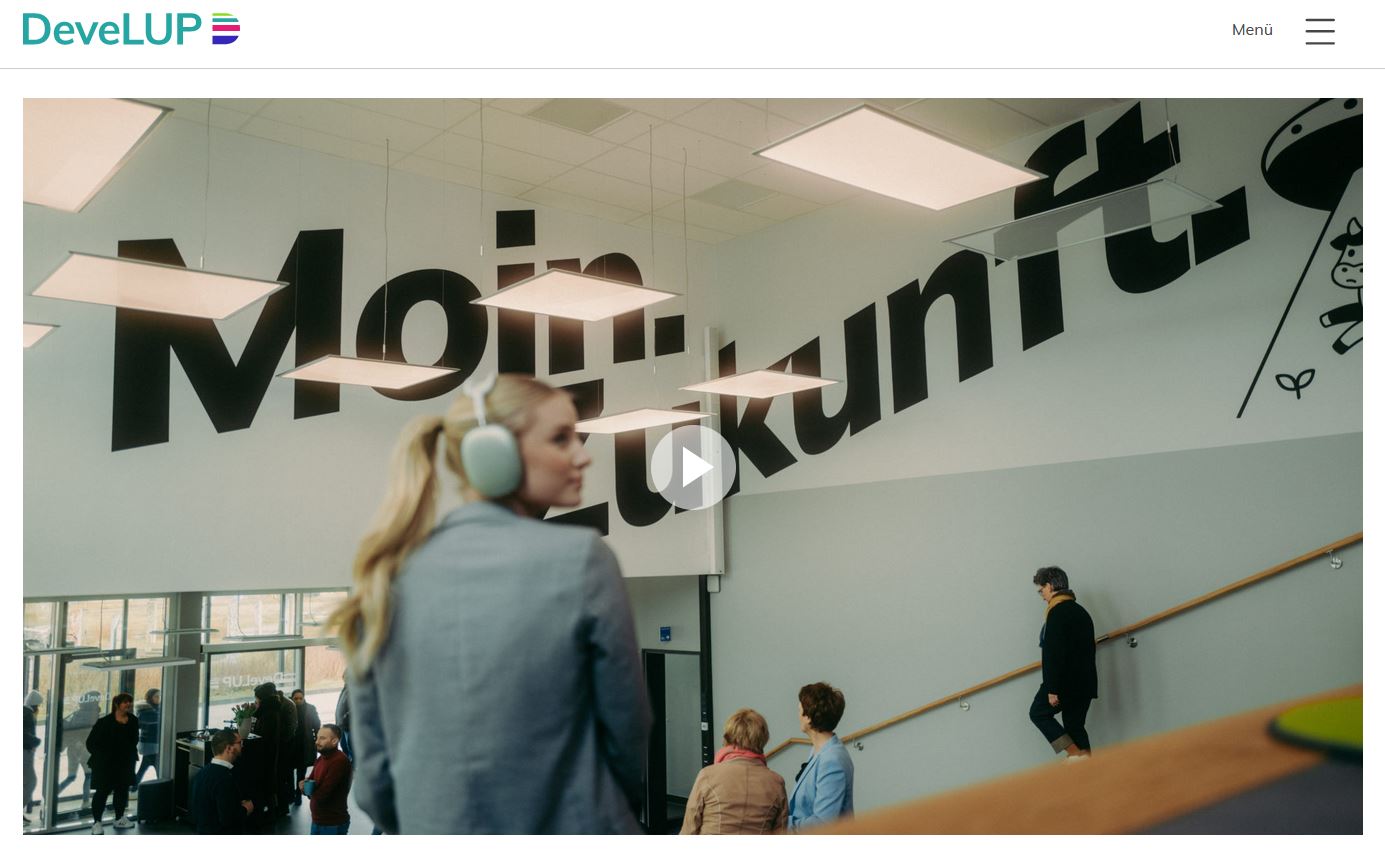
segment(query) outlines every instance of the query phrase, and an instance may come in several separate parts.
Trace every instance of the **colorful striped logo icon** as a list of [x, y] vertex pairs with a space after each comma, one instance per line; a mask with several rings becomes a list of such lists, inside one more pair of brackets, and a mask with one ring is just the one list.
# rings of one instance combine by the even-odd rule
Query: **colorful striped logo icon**
[[212, 44], [221, 45], [233, 43], [238, 39], [240, 28], [237, 18], [228, 13], [214, 11], [212, 19]]

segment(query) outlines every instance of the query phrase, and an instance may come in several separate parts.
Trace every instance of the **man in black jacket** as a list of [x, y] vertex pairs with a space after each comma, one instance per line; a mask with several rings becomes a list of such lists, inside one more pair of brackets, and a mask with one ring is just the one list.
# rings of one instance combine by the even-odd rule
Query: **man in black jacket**
[[[1090, 616], [1075, 600], [1075, 593], [1069, 588], [1067, 575], [1061, 568], [1051, 566], [1038, 569], [1033, 579], [1040, 597], [1047, 605], [1046, 619], [1040, 634], [1042, 657], [1042, 682], [1030, 709], [1030, 719], [1044, 735], [1056, 753], [1066, 753], [1068, 758], [1090, 756], [1091, 744], [1085, 728], [1086, 717], [1091, 701], [1097, 697], [1094, 626]], [[1055, 717], [1060, 712], [1064, 718], [1061, 725]]]
[[114, 826], [123, 830], [135, 825], [125, 815], [129, 789], [135, 774], [139, 729], [138, 722], [132, 714], [133, 696], [127, 693], [119, 693], [113, 698], [111, 712], [99, 718], [92, 727], [85, 741], [92, 773], [93, 795], [92, 800], [93, 834], [103, 834], [102, 819], [107, 798], [114, 794], [113, 808], [117, 817]]
[[190, 792], [190, 809], [195, 821], [198, 834], [236, 834], [244, 832], [246, 820], [255, 807], [251, 800], [237, 800], [238, 794], [232, 768], [242, 749], [242, 742], [236, 731], [222, 730], [213, 735], [209, 744], [213, 757], [212, 761], [200, 769], [192, 781]]

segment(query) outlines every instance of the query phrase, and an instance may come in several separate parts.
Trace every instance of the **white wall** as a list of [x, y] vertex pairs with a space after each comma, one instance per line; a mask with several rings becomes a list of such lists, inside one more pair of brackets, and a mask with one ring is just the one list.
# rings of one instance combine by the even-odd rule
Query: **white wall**
[[[728, 573], [711, 602], [716, 703], [752, 706], [768, 717], [773, 745], [797, 733], [796, 692], [802, 684], [823, 679], [844, 690], [848, 705], [838, 733], [854, 731], [1037, 660], [1043, 610], [1030, 579], [1039, 565], [1061, 565], [1101, 634], [1131, 623], [1361, 529], [1361, 435], [1329, 437], [741, 497], [729, 506]], [[1342, 570], [1317, 561], [1138, 634], [1137, 649], [1113, 642], [1098, 649], [1099, 690], [1087, 724], [1095, 747], [1362, 680], [1362, 557], [1360, 545], [1342, 552]], [[1053, 755], [1026, 715], [1039, 679], [1034, 673], [972, 698], [970, 712], [947, 707], [864, 739], [865, 752], [855, 753], [858, 809], [868, 809], [1041, 763]], [[806, 750], [795, 745], [774, 760], [772, 767], [791, 778]]]

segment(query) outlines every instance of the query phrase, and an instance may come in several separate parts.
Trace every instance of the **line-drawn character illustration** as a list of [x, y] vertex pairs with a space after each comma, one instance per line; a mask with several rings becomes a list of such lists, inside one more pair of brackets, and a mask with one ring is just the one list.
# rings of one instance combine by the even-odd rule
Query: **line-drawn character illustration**
[[[1288, 201], [1327, 213], [1322, 229], [1307, 259], [1251, 381], [1237, 415], [1242, 417], [1293, 305], [1346, 198], [1346, 191], [1363, 166], [1363, 107], [1360, 99], [1321, 99], [1294, 115], [1278, 129], [1268, 142], [1262, 155], [1261, 172], [1271, 190]], [[1323, 326], [1352, 323], [1343, 335], [1338, 353], [1343, 353], [1360, 340], [1359, 303], [1334, 309], [1319, 319]], [[1313, 379], [1301, 373], [1288, 375], [1294, 386], [1284, 388], [1301, 398], [1302, 391]], [[1358, 213], [1353, 215], [1353, 223], [1359, 226]], [[1356, 306], [1355, 319], [1347, 308]], [[1359, 247], [1354, 262], [1359, 266]], [[1359, 283], [1359, 268], [1354, 275]], [[1325, 318], [1333, 316], [1331, 324]]]
[[1332, 347], [1339, 354], [1344, 354], [1363, 339], [1362, 308], [1363, 269], [1362, 264], [1362, 223], [1354, 217], [1350, 220], [1346, 231], [1331, 240], [1331, 246], [1341, 253], [1333, 268], [1332, 280], [1338, 287], [1355, 291], [1356, 301], [1338, 306], [1321, 315], [1320, 322], [1326, 328], [1345, 323], [1351, 324], [1334, 341]]

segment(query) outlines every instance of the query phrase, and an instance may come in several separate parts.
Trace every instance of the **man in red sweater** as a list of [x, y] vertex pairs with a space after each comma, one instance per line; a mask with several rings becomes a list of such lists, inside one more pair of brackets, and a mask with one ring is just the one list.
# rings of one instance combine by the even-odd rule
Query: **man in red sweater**
[[321, 726], [316, 739], [316, 748], [319, 754], [305, 780], [300, 781], [299, 788], [309, 798], [312, 822], [310, 833], [314, 835], [343, 835], [349, 832], [350, 820], [347, 802], [353, 774], [351, 761], [338, 749], [342, 734], [339, 726], [329, 723]]

